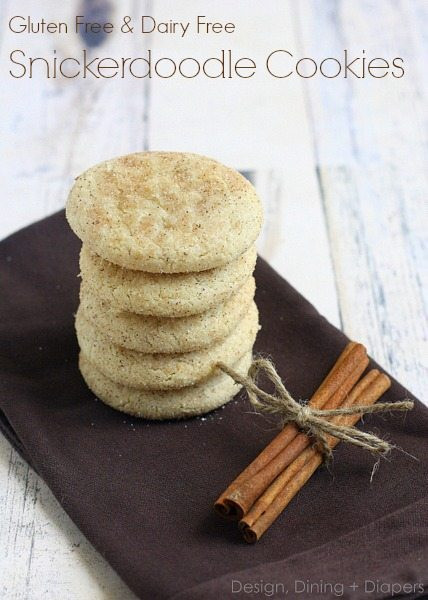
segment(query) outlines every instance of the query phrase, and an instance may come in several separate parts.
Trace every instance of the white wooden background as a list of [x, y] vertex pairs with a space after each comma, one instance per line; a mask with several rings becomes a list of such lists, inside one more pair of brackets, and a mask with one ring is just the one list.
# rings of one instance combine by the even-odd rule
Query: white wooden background
[[[81, 40], [73, 36], [14, 36], [7, 31], [7, 20], [13, 13], [65, 20], [82, 11], [82, 1], [2, 0], [0, 4], [1, 98], [1, 237], [62, 207], [74, 176], [89, 166], [111, 156], [144, 149], [178, 149], [205, 153], [250, 173], [265, 202], [266, 222], [259, 246], [261, 254], [329, 318], [353, 338], [364, 342], [373, 356], [425, 402], [427, 389], [423, 360], [426, 355], [426, 248], [427, 217], [426, 32], [428, 5], [424, 0], [281, 0], [218, 2], [184, 0], [123, 1], [85, 0], [102, 11], [113, 3], [113, 19], [122, 15], [153, 14], [159, 19], [194, 17], [196, 13], [237, 22], [234, 38], [205, 38], [203, 44], [194, 36], [180, 42], [172, 37], [157, 35], [146, 41], [137, 36], [110, 37], [95, 51], [104, 55], [136, 55], [149, 45], [166, 56], [205, 56], [221, 47], [231, 47], [239, 54], [263, 57], [268, 49], [287, 48], [310, 57], [334, 56], [345, 49], [379, 56], [404, 56], [407, 74], [401, 79], [364, 80], [278, 80], [261, 77], [246, 81], [157, 80], [81, 81], [13, 80], [7, 76], [7, 56], [12, 49], [21, 47], [30, 55], [44, 55], [55, 47], [60, 55], [72, 54], [81, 48]], [[134, 596], [73, 525], [43, 482], [0, 436], [0, 597], [7, 599], [126, 599]]]

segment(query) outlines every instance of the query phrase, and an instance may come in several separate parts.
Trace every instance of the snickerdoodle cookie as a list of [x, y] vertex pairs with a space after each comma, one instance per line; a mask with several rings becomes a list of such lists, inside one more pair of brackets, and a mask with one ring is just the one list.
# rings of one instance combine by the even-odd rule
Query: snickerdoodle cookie
[[247, 281], [253, 271], [256, 260], [256, 250], [253, 245], [244, 253], [233, 261], [221, 267], [199, 272], [179, 274], [158, 274], [126, 269], [105, 260], [90, 251], [84, 243], [80, 255], [80, 271], [85, 284], [93, 289], [97, 296], [109, 302], [118, 309], [141, 314], [163, 317], [174, 317], [185, 316], [203, 312], [225, 301]]
[[176, 353], [193, 351], [207, 347], [226, 337], [237, 324], [248, 310], [254, 296], [255, 286], [254, 278], [250, 277], [244, 285], [224, 303], [218, 305], [206, 312], [186, 317], [168, 318], [139, 315], [131, 312], [117, 310], [109, 301], [101, 299], [83, 280], [80, 291], [80, 304], [79, 311], [101, 331], [107, 337], [114, 343], [129, 349], [147, 353]]
[[67, 200], [66, 215], [71, 227], [81, 240], [93, 251], [105, 259], [126, 268], [155, 273], [179, 273], [205, 270], [222, 266], [234, 260], [249, 248], [258, 236], [262, 222], [262, 208], [254, 187], [238, 172], [212, 159], [194, 154], [173, 152], [141, 152], [105, 161], [89, 169], [77, 178]]
[[[237, 394], [241, 386], [235, 383], [232, 379], [222, 372], [216, 371], [211, 377], [196, 385], [175, 390], [166, 390], [160, 391], [135, 389], [115, 382], [105, 375], [87, 359], [82, 352], [79, 358], [79, 368], [88, 386], [100, 400], [114, 408], [130, 415], [151, 419], [188, 418], [208, 412], [228, 402]], [[247, 352], [233, 367], [241, 375], [247, 374], [251, 361], [251, 352]]]
[[186, 353], [164, 354], [148, 354], [127, 349], [112, 343], [108, 337], [79, 312], [76, 316], [76, 329], [78, 341], [83, 354], [103, 373], [117, 383], [140, 389], [166, 389], [179, 388], [193, 385], [213, 375], [217, 363], [221, 361], [227, 364], [234, 364], [245, 354], [251, 350], [259, 328], [257, 307], [253, 301], [246, 314], [227, 337], [219, 342], [204, 349]]

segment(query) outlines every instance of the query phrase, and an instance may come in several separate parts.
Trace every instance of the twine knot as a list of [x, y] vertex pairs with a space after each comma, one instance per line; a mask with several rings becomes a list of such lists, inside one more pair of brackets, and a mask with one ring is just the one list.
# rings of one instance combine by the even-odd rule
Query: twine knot
[[311, 409], [306, 405], [302, 405], [297, 402], [293, 400], [296, 404], [295, 422], [301, 429], [305, 429], [307, 427], [311, 417]]
[[[241, 375], [222, 362], [218, 363], [217, 367], [246, 389], [250, 401], [257, 411], [272, 414], [280, 415], [283, 425], [292, 422], [303, 431], [314, 439], [325, 460], [329, 461], [332, 456], [332, 450], [329, 443], [328, 436], [334, 437], [367, 450], [379, 456], [387, 455], [394, 448], [390, 443], [370, 433], [365, 433], [352, 426], [336, 424], [328, 420], [329, 417], [395, 411], [405, 411], [413, 408], [414, 402], [407, 400], [390, 403], [379, 403], [367, 406], [359, 406], [353, 405], [349, 407], [326, 410], [319, 410], [295, 400], [284, 386], [272, 362], [263, 358], [255, 358], [252, 363], [247, 376]], [[268, 393], [257, 386], [257, 377], [261, 371], [274, 386], [274, 393]]]

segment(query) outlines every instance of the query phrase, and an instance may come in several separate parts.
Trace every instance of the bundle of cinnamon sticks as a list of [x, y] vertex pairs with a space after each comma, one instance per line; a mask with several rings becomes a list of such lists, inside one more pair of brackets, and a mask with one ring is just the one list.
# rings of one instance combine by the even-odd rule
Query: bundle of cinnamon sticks
[[[223, 517], [238, 521], [245, 541], [253, 544], [261, 537], [321, 464], [323, 460], [323, 456], [310, 437], [298, 429], [296, 425], [289, 423], [280, 432], [246, 469], [238, 476], [216, 501], [215, 510]], [[352, 342], [347, 345], [335, 364], [309, 402], [311, 408], [327, 410], [354, 406], [372, 406], [391, 385], [390, 378], [375, 369], [371, 370], [360, 380], [369, 363], [366, 350], [362, 344]], [[332, 416], [328, 419], [334, 424], [352, 426], [360, 419], [360, 414]], [[328, 435], [328, 445], [332, 448], [338, 443], [338, 439]]]

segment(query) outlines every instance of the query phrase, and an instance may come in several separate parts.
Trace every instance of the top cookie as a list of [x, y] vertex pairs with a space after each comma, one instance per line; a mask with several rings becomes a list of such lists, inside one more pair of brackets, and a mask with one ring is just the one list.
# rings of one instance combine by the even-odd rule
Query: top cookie
[[125, 268], [157, 273], [174, 273], [200, 271], [224, 265], [240, 255], [254, 243], [262, 225], [262, 207], [254, 188], [242, 175], [212, 159], [194, 154], [173, 152], [146, 152], [132, 154], [103, 162], [89, 169], [77, 178], [68, 198], [66, 212], [69, 223], [76, 234], [98, 255]]

